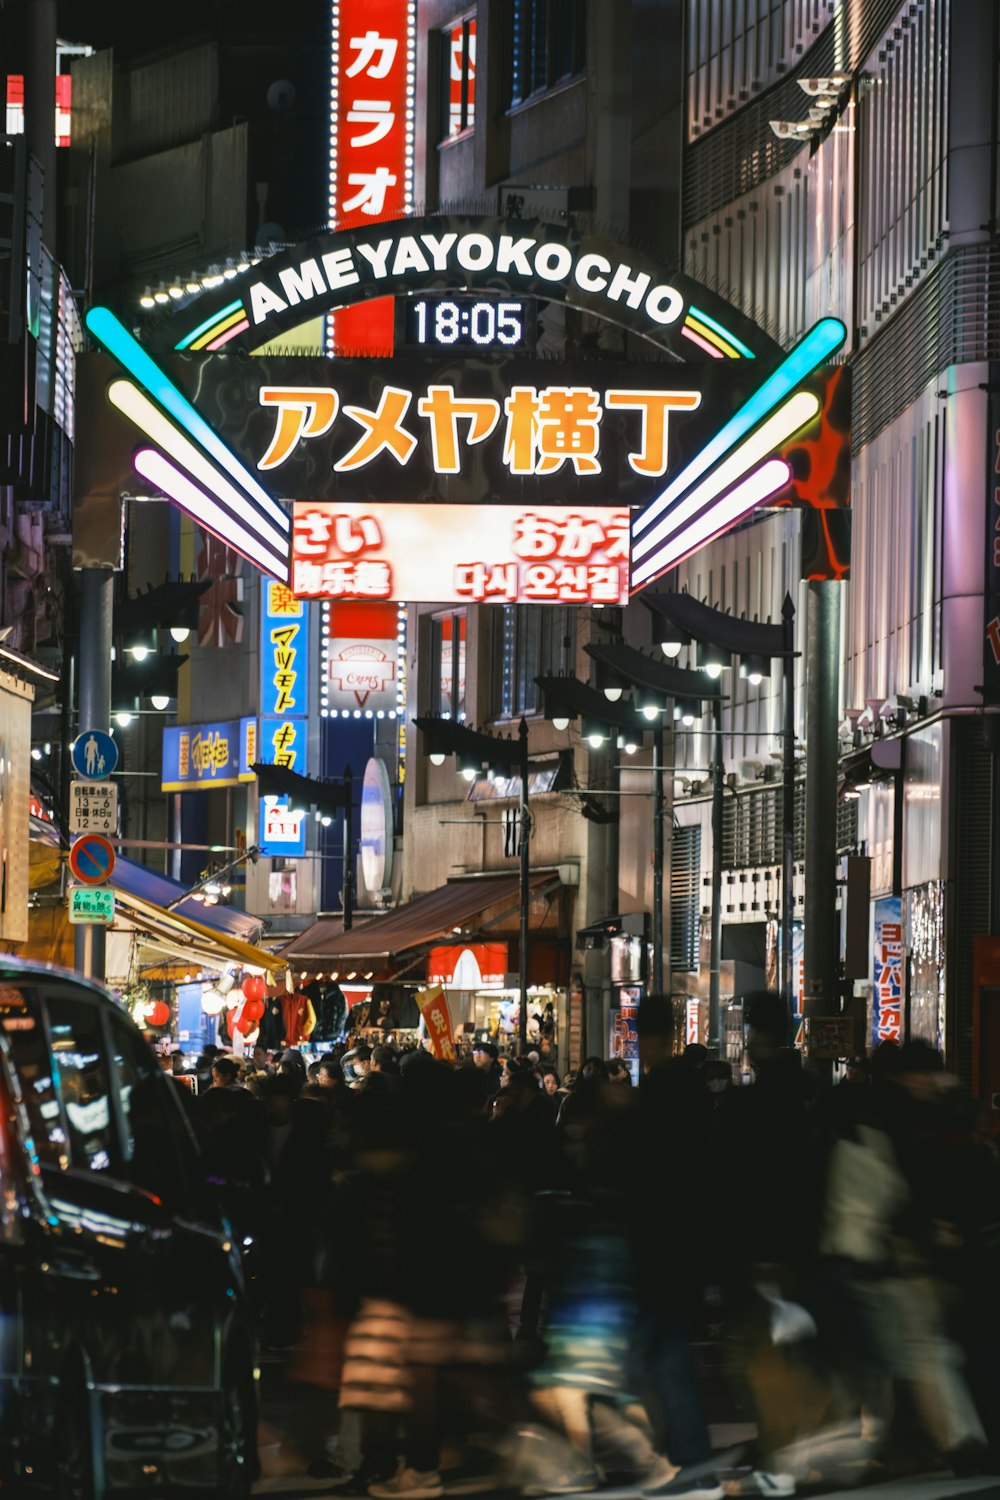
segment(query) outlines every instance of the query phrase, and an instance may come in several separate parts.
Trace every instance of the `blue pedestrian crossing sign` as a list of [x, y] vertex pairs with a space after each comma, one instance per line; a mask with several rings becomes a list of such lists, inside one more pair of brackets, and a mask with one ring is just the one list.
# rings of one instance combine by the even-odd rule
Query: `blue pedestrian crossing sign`
[[72, 764], [78, 776], [91, 780], [100, 780], [110, 776], [116, 767], [118, 759], [118, 748], [111, 735], [103, 731], [92, 729], [81, 730], [73, 743], [71, 751]]

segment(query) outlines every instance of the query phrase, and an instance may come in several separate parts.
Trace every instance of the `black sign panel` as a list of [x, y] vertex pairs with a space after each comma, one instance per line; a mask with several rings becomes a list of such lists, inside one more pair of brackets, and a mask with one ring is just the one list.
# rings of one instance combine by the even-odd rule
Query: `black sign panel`
[[772, 367], [758, 360], [680, 367], [672, 363], [561, 362], [465, 357], [439, 362], [423, 358], [332, 360], [216, 355], [206, 358], [163, 357], [162, 366], [224, 440], [277, 498], [400, 502], [643, 505], [693, 457], [767, 377]]

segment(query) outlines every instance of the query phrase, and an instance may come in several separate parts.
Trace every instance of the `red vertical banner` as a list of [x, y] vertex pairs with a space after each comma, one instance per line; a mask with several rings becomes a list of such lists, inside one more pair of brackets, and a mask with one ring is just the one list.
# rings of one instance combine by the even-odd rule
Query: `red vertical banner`
[[[329, 220], [331, 229], [342, 230], [412, 212], [415, 27], [415, 0], [332, 0], [331, 115]], [[336, 312], [328, 318], [328, 354], [384, 355], [393, 353], [393, 298], [385, 297]]]
[[451, 1063], [455, 1060], [455, 1051], [449, 1010], [445, 994], [440, 986], [434, 986], [418, 991], [417, 1000], [435, 1056]]

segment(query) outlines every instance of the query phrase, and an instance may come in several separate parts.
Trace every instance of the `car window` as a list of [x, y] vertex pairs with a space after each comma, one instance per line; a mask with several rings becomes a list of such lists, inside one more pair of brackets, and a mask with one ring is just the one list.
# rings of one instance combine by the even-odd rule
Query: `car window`
[[55, 1084], [37, 989], [32, 985], [0, 983], [0, 1025], [6, 1038], [19, 1080], [34, 1149], [41, 1164], [63, 1168], [69, 1165], [68, 1140]]
[[91, 1171], [108, 1171], [112, 1165], [114, 1143], [108, 1071], [98, 1005], [59, 992], [46, 994], [52, 1058], [52, 1077], [66, 1123], [69, 1165]]
[[122, 1127], [122, 1176], [159, 1197], [174, 1209], [193, 1213], [194, 1172], [195, 1148], [178, 1100], [171, 1095], [172, 1085], [160, 1071], [148, 1046], [122, 1021], [111, 1015], [109, 1022], [115, 1077]]

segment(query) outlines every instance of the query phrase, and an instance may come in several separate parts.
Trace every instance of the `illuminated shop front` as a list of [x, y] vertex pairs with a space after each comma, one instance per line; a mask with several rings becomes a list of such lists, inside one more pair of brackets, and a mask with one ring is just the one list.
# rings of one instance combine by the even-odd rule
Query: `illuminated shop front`
[[[459, 1052], [470, 1052], [474, 1040], [489, 1040], [495, 1043], [501, 1056], [517, 1054], [520, 1018], [520, 992], [509, 971], [508, 943], [502, 942], [431, 948], [427, 961], [427, 983], [440, 985], [446, 993]], [[560, 1020], [564, 1019], [565, 992], [551, 984], [541, 984], [528, 987], [527, 1039], [529, 1050], [538, 1051], [540, 1063], [558, 1064]]]

